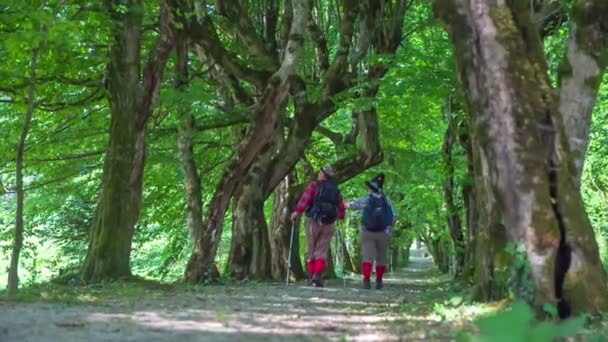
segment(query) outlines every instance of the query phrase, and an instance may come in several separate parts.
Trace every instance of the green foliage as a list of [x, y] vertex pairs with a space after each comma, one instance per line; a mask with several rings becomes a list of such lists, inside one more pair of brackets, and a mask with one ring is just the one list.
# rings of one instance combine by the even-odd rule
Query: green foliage
[[484, 341], [501, 342], [549, 342], [561, 337], [571, 337], [578, 333], [583, 327], [585, 319], [581, 317], [572, 319], [559, 323], [547, 321], [537, 322], [534, 319], [534, 311], [525, 303], [520, 301], [513, 304], [511, 308], [493, 315], [481, 318], [475, 324], [479, 332], [476, 334], [471, 334], [463, 333], [458, 337], [458, 341], [467, 342], [480, 342]]

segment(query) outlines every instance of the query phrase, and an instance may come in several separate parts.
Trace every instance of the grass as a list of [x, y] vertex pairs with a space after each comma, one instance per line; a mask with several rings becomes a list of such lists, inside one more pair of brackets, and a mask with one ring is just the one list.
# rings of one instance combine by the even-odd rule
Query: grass
[[[119, 281], [107, 282], [89, 285], [66, 285], [54, 283], [43, 283], [21, 288], [17, 296], [14, 300], [18, 302], [60, 302], [66, 304], [94, 304], [104, 302], [136, 300], [144, 296], [161, 296], [176, 290], [174, 286], [159, 283], [147, 280], [137, 279], [133, 281]], [[6, 289], [0, 292], [0, 299], [7, 299]]]

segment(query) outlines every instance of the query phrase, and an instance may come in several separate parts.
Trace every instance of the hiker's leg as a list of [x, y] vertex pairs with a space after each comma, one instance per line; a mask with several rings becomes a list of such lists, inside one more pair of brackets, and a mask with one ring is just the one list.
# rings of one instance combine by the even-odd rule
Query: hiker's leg
[[306, 222], [306, 226], [305, 233], [306, 231], [307, 251], [307, 256], [306, 258], [308, 274], [311, 279], [314, 273], [314, 263], [315, 235], [315, 228], [316, 222], [312, 219], [307, 217]]
[[374, 256], [373, 254], [375, 249], [374, 242], [372, 237], [372, 233], [365, 230], [361, 232], [361, 252], [362, 262], [361, 266], [364, 283], [364, 288], [369, 288], [369, 282], [371, 274], [372, 268], [372, 264]]
[[387, 253], [389, 241], [388, 236], [384, 232], [380, 232], [376, 239], [377, 252], [376, 261], [376, 288], [380, 290], [383, 286], [382, 282], [384, 273], [386, 268], [387, 260]]
[[323, 224], [318, 224], [318, 237], [315, 248], [314, 252], [315, 266], [315, 273], [323, 273], [325, 266], [329, 248], [330, 242], [335, 230], [335, 224], [331, 224], [327, 225]]

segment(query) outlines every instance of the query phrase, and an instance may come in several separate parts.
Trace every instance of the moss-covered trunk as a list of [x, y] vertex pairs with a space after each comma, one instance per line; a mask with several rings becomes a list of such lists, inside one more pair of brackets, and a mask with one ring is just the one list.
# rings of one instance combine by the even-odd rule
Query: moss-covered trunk
[[450, 246], [449, 239], [438, 237], [436, 238], [432, 238], [426, 241], [425, 242], [428, 250], [432, 257], [435, 264], [440, 271], [444, 273], [448, 273], [450, 268]]
[[91, 231], [89, 247], [81, 270], [82, 278], [87, 281], [96, 281], [105, 278], [116, 278], [129, 277], [131, 273], [129, 264], [134, 227], [139, 216], [142, 199], [143, 173], [146, 149], [146, 124], [152, 112], [169, 52], [173, 48], [171, 22], [172, 9], [166, 1], [161, 2], [161, 36], [152, 51], [143, 73], [143, 80], [140, 74], [140, 51], [143, 14], [141, 10], [144, 2], [137, 0], [128, 1], [125, 14], [120, 12], [121, 3], [106, 2], [111, 18], [115, 21], [108, 76], [109, 101], [111, 112], [109, 139], [103, 171], [101, 191], [97, 206], [96, 214]]
[[[202, 203], [201, 182], [195, 157], [194, 152], [195, 118], [188, 103], [181, 103], [177, 109], [179, 118], [178, 135], [178, 149], [180, 164], [184, 177], [184, 187], [186, 207], [186, 220], [192, 243], [196, 241], [202, 229], [202, 213], [203, 215]], [[179, 34], [176, 38], [176, 51], [177, 55], [176, 68], [176, 82], [175, 87], [180, 92], [185, 92], [188, 86], [188, 46], [186, 37]]]
[[352, 263], [350, 253], [349, 253], [344, 233], [337, 227], [337, 231], [336, 236], [338, 248], [336, 254], [337, 252], [340, 262], [341, 260], [341, 265], [343, 272], [343, 274], [356, 272]]
[[[524, 245], [530, 266], [535, 289], [535, 305], [539, 308], [546, 303], [558, 304], [560, 318], [570, 315], [567, 302], [571, 303], [575, 312], [600, 312], [608, 307], [604, 272], [600, 264], [592, 229], [587, 218], [581, 197], [573, 177], [572, 162], [564, 129], [554, 93], [547, 76], [547, 68], [539, 36], [530, 21], [529, 8], [526, 1], [517, 1], [506, 4], [492, 4], [479, 0], [446, 0], [435, 2], [437, 15], [443, 19], [454, 43], [457, 65], [472, 117], [472, 127], [479, 140], [479, 147], [488, 164], [489, 179], [505, 219], [505, 225], [511, 239]], [[566, 283], [561, 282], [566, 273]]]
[[455, 188], [454, 174], [455, 170], [453, 156], [453, 149], [456, 142], [457, 130], [457, 125], [455, 115], [452, 109], [453, 105], [452, 97], [449, 97], [446, 112], [448, 127], [445, 131], [442, 151], [443, 157], [445, 176], [443, 187], [444, 201], [447, 213], [447, 222], [450, 235], [453, 243], [456, 262], [455, 265], [454, 276], [460, 276], [464, 272], [465, 262], [465, 240], [462, 228], [460, 213], [460, 208], [456, 205], [454, 197], [454, 186]]
[[229, 273], [237, 279], [262, 279], [271, 277], [271, 253], [269, 239], [268, 228], [264, 214], [264, 183], [260, 177], [259, 170], [254, 166], [241, 185], [235, 196], [231, 246], [229, 256]]
[[290, 238], [293, 230], [293, 236], [290, 267], [291, 277], [297, 280], [305, 279], [306, 275], [303, 269], [299, 251], [299, 247], [300, 225], [291, 223], [290, 215], [292, 210], [295, 206], [303, 189], [299, 186], [295, 185], [295, 177], [290, 173], [279, 185], [274, 191], [271, 222], [270, 225], [270, 240], [272, 257], [271, 262], [271, 270], [273, 279], [282, 279], [285, 275], [287, 268], [286, 264], [289, 254]]

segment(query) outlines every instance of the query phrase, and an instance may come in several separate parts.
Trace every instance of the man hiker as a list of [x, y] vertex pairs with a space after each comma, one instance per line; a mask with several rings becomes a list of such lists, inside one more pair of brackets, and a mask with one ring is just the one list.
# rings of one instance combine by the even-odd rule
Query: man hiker
[[307, 267], [310, 278], [308, 285], [316, 287], [323, 287], [322, 275], [325, 268], [328, 248], [335, 229], [335, 221], [338, 219], [344, 219], [345, 211], [344, 201], [334, 180], [334, 170], [328, 166], [324, 166], [318, 173], [317, 180], [310, 183], [304, 192], [291, 216], [292, 221], [296, 221], [299, 215], [306, 211]]
[[362, 211], [362, 223], [360, 228], [361, 240], [361, 245], [363, 284], [363, 289], [371, 289], [371, 284], [370, 279], [373, 261], [376, 261], [376, 289], [383, 289], [383, 275], [385, 271], [387, 262], [387, 251], [391, 234], [392, 225], [396, 222], [395, 212], [391, 202], [382, 192], [384, 177], [382, 173], [368, 181], [364, 181], [368, 189], [368, 194], [352, 202], [346, 204], [347, 208], [355, 210]]

